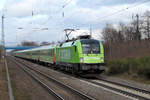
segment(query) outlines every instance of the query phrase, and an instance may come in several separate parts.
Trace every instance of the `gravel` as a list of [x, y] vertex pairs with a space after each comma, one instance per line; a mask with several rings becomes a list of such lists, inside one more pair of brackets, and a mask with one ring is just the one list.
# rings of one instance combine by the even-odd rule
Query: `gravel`
[[[119, 93], [117, 93], [102, 87], [96, 85], [82, 80], [71, 76], [66, 74], [64, 74], [60, 72], [44, 67], [43, 67], [40, 65], [35, 64], [25, 61], [23, 62], [25, 62], [29, 64], [31, 64], [32, 67], [41, 71], [49, 75], [49, 76], [53, 77], [58, 80], [65, 83], [66, 84], [67, 84], [78, 90], [82, 91], [82, 92], [99, 100], [131, 100], [134, 98], [131, 98], [125, 95], [123, 95]], [[20, 60], [22, 61], [24, 60]]]
[[120, 78], [110, 77], [102, 75], [98, 77], [103, 78], [107, 80], [108, 80], [122, 84], [132, 86], [137, 88], [144, 89], [150, 91], [150, 85], [138, 83], [134, 81], [121, 79]]
[[55, 100], [54, 96], [48, 94], [48, 93], [45, 89], [29, 76], [20, 68], [15, 64], [13, 64], [15, 63], [9, 60], [11, 59], [8, 59], [7, 62], [8, 62], [8, 66], [11, 80], [12, 82], [12, 86], [14, 94], [14, 96], [15, 100], [48, 100], [52, 99], [50, 100]]

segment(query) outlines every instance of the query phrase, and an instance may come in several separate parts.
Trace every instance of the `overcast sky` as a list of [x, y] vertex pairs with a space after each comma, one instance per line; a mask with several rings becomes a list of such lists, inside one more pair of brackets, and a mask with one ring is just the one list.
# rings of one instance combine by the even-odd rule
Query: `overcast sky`
[[[80, 31], [76, 31], [79, 33], [73, 33], [73, 35], [84, 33], [88, 33], [89, 28], [91, 25], [93, 32], [93, 37], [96, 38], [98, 37], [102, 29], [105, 25], [106, 23], [110, 23], [114, 25], [121, 21], [127, 23], [132, 20], [130, 19], [132, 18], [132, 14], [141, 14], [147, 10], [150, 10], [150, 2], [143, 3], [143, 1], [149, 1], [147, 0], [0, 0], [0, 15], [4, 14], [5, 16], [5, 37], [6, 45], [15, 45], [20, 42], [24, 40], [40, 42], [45, 41], [56, 41], [64, 39], [64, 34], [63, 29], [68, 28], [80, 29]], [[113, 13], [117, 12], [122, 9], [127, 9], [123, 11], [119, 13], [115, 14]], [[47, 28], [50, 30], [42, 30], [42, 28]], [[17, 29], [21, 27], [22, 29]], [[1, 27], [0, 30], [1, 32]]]

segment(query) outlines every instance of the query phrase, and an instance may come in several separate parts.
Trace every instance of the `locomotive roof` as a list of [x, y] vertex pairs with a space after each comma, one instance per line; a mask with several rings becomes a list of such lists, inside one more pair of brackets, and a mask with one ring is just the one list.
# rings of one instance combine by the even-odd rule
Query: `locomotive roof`
[[68, 42], [61, 43], [57, 46], [60, 47], [68, 47], [76, 45], [77, 41], [86, 41], [84, 40], [89, 41], [97, 41], [101, 42], [99, 40], [93, 39], [81, 39], [77, 40]]
[[57, 46], [59, 47], [67, 47], [74, 46], [78, 40], [74, 41], [73, 41], [61, 43]]

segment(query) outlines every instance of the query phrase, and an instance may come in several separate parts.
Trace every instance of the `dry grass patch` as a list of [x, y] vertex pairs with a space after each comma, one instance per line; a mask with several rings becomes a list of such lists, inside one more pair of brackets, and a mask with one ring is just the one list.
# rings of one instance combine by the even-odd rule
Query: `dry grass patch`
[[4, 61], [2, 58], [0, 61], [0, 100], [9, 100], [9, 98], [8, 85], [6, 84], [8, 84], [7, 81], [6, 71]]

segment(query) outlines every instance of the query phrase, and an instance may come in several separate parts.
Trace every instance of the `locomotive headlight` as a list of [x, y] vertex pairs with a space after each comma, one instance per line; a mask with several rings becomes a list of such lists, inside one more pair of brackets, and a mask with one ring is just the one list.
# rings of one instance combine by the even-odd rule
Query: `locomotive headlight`
[[83, 63], [84, 62], [84, 58], [82, 56], [80, 59], [80, 63]]

